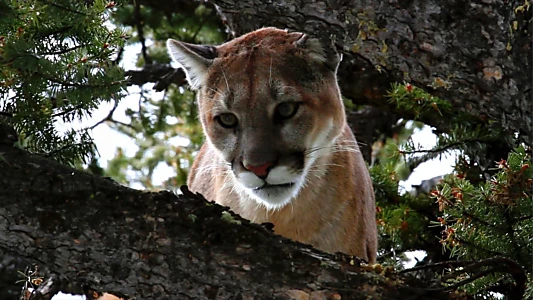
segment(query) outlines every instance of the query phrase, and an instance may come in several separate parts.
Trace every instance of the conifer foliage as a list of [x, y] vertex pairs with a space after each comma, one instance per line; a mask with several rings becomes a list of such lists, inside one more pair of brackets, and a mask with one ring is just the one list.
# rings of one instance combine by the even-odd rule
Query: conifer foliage
[[69, 123], [91, 116], [91, 112], [104, 101], [119, 101], [123, 95], [125, 83], [124, 72], [113, 59], [114, 51], [124, 43], [124, 36], [119, 28], [113, 28], [109, 22], [109, 10], [114, 6], [113, 2], [100, 0], [90, 1], [36, 1], [1, 0], [0, 7], [0, 30], [0, 109], [4, 120], [12, 124], [21, 136], [21, 146], [31, 151], [39, 153], [66, 163], [89, 160], [95, 149], [88, 128], [75, 128]]
[[[489, 291], [514, 290], [516, 282], [511, 279], [511, 274], [520, 272], [521, 267], [529, 272], [533, 269], [532, 243], [533, 221], [533, 171], [531, 167], [531, 149], [526, 150], [522, 144], [508, 155], [508, 159], [501, 159], [496, 165], [496, 173], [488, 179], [477, 184], [470, 182], [465, 173], [466, 164], [457, 164], [457, 174], [450, 174], [432, 194], [435, 198], [442, 216], [438, 218], [439, 224], [443, 229], [441, 243], [452, 255], [464, 260], [470, 260], [474, 261], [496, 257], [508, 258], [515, 262], [501, 265], [493, 265], [484, 268], [488, 275], [464, 287], [470, 292], [490, 296]], [[469, 277], [475, 276], [475, 272], [470, 271], [453, 270]], [[533, 297], [532, 291], [533, 286], [530, 280], [528, 286], [528, 298]], [[500, 276], [502, 272], [508, 273], [504, 276]], [[515, 272], [508, 272], [509, 268]]]

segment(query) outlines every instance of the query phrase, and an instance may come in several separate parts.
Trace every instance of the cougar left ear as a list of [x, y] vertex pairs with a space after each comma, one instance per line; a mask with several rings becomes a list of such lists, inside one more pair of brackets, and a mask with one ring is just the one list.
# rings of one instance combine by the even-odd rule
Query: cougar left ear
[[192, 89], [197, 89], [204, 84], [207, 76], [207, 69], [212, 65], [213, 61], [217, 56], [217, 50], [215, 46], [197, 45], [177, 41], [172, 39], [167, 39], [167, 48], [172, 59], [180, 65], [184, 70], [187, 76], [187, 79]]
[[343, 56], [337, 52], [332, 45], [328, 47], [324, 47], [323, 43], [319, 39], [310, 37], [306, 34], [301, 34], [300, 38], [294, 42], [294, 45], [300, 48], [306, 49], [311, 59], [315, 61], [320, 63], [324, 63], [328, 68], [335, 72]]

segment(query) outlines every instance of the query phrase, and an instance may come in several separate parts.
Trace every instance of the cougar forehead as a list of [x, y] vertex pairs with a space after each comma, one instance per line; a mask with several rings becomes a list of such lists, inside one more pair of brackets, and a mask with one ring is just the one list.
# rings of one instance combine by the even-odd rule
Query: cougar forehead
[[[338, 125], [337, 135], [344, 122], [343, 108], [334, 72], [322, 62], [326, 59], [319, 42], [307, 40], [305, 48], [298, 44], [304, 35], [300, 33], [293, 33], [273, 28], [266, 28], [243, 36], [217, 47], [217, 55], [207, 72], [205, 83], [200, 91], [199, 100], [206, 123], [213, 121], [213, 116], [224, 111], [243, 112], [238, 116], [244, 130], [256, 130], [269, 131], [268, 123], [272, 123], [272, 115], [276, 105], [282, 102], [291, 101], [301, 103], [306, 118], [298, 118], [298, 126], [288, 126], [285, 134], [279, 138], [289, 135], [304, 136], [311, 134], [319, 135], [315, 128], [323, 128], [328, 121], [328, 117], [338, 116], [335, 121]], [[316, 115], [315, 111], [320, 111], [320, 116]], [[288, 125], [296, 123], [289, 121]]]
[[305, 35], [298, 33], [289, 33], [283, 30], [268, 28], [250, 33], [217, 47], [217, 55], [207, 77], [207, 85], [216, 84], [225, 79], [224, 74], [236, 72], [240, 75], [247, 74], [242, 80], [246, 78], [251, 82], [263, 81], [267, 82], [281, 77], [293, 86], [311, 88], [317, 88], [317, 84], [326, 74], [334, 76], [334, 73], [328, 70], [325, 64], [318, 64], [317, 61], [324, 61], [323, 50], [319, 43], [313, 42], [306, 48], [299, 47], [298, 41]]

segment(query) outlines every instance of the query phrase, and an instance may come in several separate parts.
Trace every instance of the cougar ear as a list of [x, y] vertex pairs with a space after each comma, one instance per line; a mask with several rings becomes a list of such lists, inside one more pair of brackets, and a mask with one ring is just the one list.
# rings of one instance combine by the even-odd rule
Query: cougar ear
[[211, 65], [217, 56], [217, 52], [216, 47], [205, 45], [196, 45], [182, 42], [171, 39], [168, 39], [166, 45], [171, 58], [183, 68], [186, 74], [188, 82], [192, 89], [197, 89], [204, 84], [207, 77], [207, 70]]
[[335, 50], [331, 41], [325, 46], [326, 43], [321, 42], [319, 39], [310, 37], [306, 34], [301, 34], [300, 38], [294, 42], [294, 45], [300, 48], [308, 50], [308, 54], [311, 59], [317, 62], [325, 64], [328, 68], [335, 72], [337, 69], [339, 64], [342, 59], [342, 55]]

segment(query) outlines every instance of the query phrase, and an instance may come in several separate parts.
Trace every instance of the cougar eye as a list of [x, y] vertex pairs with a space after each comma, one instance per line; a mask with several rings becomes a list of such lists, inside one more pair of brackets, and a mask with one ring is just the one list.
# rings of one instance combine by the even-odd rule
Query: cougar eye
[[299, 108], [299, 104], [294, 102], [285, 102], [280, 104], [279, 104], [276, 109], [276, 113], [278, 117], [284, 119], [288, 119], [294, 116]]
[[238, 122], [238, 120], [236, 116], [234, 114], [230, 113], [223, 113], [216, 117], [216, 119], [221, 126], [225, 128], [232, 128], [236, 126]]

